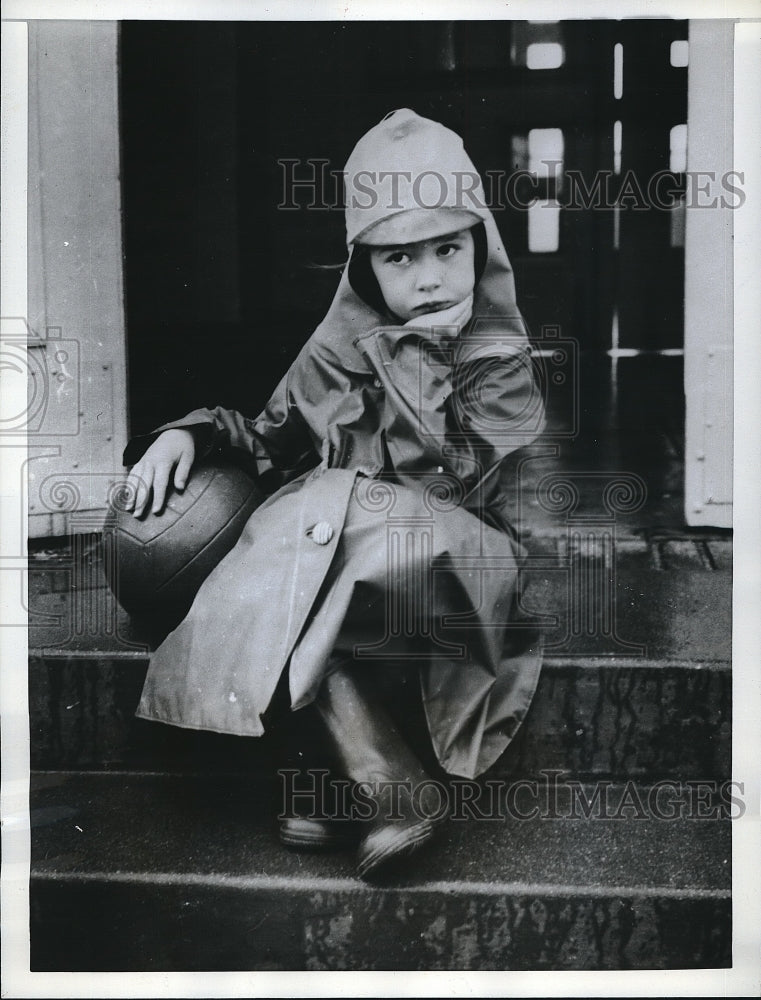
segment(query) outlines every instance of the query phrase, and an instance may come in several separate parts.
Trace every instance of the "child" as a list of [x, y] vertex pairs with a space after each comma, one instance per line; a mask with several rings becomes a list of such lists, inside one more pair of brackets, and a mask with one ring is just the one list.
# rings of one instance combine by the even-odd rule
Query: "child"
[[[137, 715], [181, 726], [246, 735], [262, 735], [264, 718], [283, 677], [292, 711], [314, 706], [346, 777], [378, 796], [381, 782], [400, 782], [415, 790], [428, 776], [379, 700], [375, 678], [415, 677], [436, 759], [447, 773], [472, 778], [496, 762], [525, 716], [537, 682], [541, 656], [536, 633], [517, 624], [516, 581], [522, 551], [507, 520], [503, 458], [538, 435], [544, 419], [508, 261], [478, 177], [457, 134], [404, 108], [388, 115], [359, 141], [346, 166], [346, 229], [350, 257], [329, 311], [255, 421], [223, 408], [201, 409], [158, 430], [130, 475], [137, 492], [134, 514], [161, 510], [170, 480], [182, 490], [194, 461], [220, 446], [245, 449], [255, 457], [261, 483], [270, 495], [248, 522], [238, 543], [203, 584], [188, 615], [153, 655]], [[434, 818], [408, 799], [389, 817], [380, 808], [358, 843], [359, 875], [374, 876], [433, 835]], [[291, 847], [328, 847], [346, 840], [333, 823], [292, 817], [283, 821], [280, 838]], [[132, 441], [125, 454], [127, 464], [145, 450], [146, 440]]]

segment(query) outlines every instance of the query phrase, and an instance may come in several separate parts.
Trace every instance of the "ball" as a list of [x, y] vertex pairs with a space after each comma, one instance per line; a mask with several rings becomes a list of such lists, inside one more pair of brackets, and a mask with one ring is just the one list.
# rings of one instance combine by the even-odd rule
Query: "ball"
[[113, 498], [104, 530], [104, 545], [111, 556], [104, 561], [109, 584], [118, 602], [127, 612], [179, 620], [189, 608], [203, 581], [237, 542], [248, 519], [265, 498], [263, 491], [245, 470], [228, 459], [216, 456], [195, 465], [182, 493], [171, 489], [162, 512], [154, 514], [149, 511], [138, 518], [124, 508], [124, 495]]

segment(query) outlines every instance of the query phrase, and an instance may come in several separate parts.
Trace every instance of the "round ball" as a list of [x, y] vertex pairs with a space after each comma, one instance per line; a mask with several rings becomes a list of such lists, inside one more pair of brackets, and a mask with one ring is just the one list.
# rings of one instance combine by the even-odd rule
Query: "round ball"
[[109, 583], [118, 601], [127, 612], [177, 618], [188, 610], [203, 581], [237, 542], [249, 517], [265, 498], [260, 488], [247, 472], [229, 460], [215, 457], [195, 465], [183, 492], [171, 491], [160, 514], [144, 513], [140, 519], [113, 502], [104, 531], [104, 540], [111, 549]]

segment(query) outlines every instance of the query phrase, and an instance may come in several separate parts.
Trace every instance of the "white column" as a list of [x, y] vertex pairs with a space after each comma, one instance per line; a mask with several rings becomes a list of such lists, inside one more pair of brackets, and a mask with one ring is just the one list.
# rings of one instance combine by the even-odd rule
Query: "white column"
[[733, 264], [732, 243], [733, 207], [740, 197], [722, 187], [722, 181], [733, 169], [733, 20], [691, 20], [689, 26], [687, 197], [685, 240], [685, 342], [684, 371], [686, 406], [685, 451], [685, 518], [688, 525], [730, 527], [732, 523], [733, 366]]
[[26, 430], [29, 449], [28, 474], [29, 536], [64, 534], [70, 529], [68, 514], [74, 511], [106, 511], [108, 492], [123, 474], [120, 454], [126, 435], [126, 353], [123, 304], [118, 102], [117, 22], [33, 21], [29, 23], [28, 356], [30, 400]]

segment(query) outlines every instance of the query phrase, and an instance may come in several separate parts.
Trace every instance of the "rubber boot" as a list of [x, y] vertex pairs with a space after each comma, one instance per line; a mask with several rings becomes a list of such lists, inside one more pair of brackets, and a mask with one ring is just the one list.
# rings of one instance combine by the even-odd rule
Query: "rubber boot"
[[312, 705], [295, 712], [285, 707], [275, 728], [276, 749], [279, 765], [278, 798], [277, 807], [279, 828], [278, 837], [282, 845], [294, 851], [321, 852], [355, 849], [362, 834], [360, 823], [347, 821], [331, 795], [330, 776], [335, 769], [333, 756], [325, 745], [326, 739], [321, 719]]
[[350, 664], [340, 666], [324, 679], [314, 704], [323, 721], [343, 773], [363, 790], [363, 799], [373, 807], [368, 831], [359, 844], [357, 873], [364, 878], [376, 877], [390, 872], [399, 860], [416, 850], [433, 836], [437, 823], [443, 819], [441, 797], [420, 763], [405, 742], [373, 691], [372, 679], [362, 675], [356, 667]]

